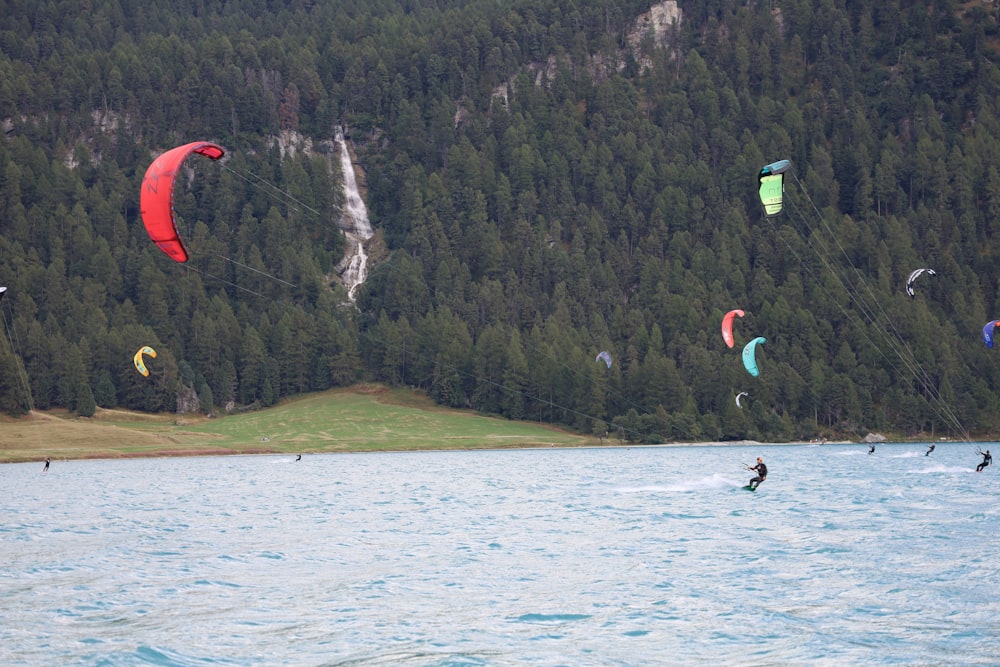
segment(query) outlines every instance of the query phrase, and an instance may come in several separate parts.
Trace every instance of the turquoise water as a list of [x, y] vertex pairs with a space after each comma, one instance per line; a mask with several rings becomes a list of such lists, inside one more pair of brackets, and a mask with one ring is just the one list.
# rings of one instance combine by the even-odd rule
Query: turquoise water
[[[865, 445], [677, 447], [356, 454], [228, 457], [60, 462], [41, 475], [41, 464], [0, 465], [0, 665], [1000, 665], [999, 468], [975, 474], [975, 445], [943, 443], [928, 457], [925, 444], [882, 445], [869, 457]], [[764, 455], [770, 478], [754, 493], [741, 489], [751, 475], [740, 466]]]

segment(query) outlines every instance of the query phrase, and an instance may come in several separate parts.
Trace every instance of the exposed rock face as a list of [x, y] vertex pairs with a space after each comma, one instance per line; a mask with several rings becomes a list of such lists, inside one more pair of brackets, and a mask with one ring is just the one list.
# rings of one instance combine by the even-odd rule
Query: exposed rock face
[[667, 38], [672, 30], [681, 23], [682, 13], [675, 0], [665, 0], [664, 2], [651, 6], [649, 11], [639, 16], [636, 21], [634, 29], [628, 35], [629, 44], [634, 49], [638, 47], [642, 38], [652, 28], [654, 41], [658, 44], [662, 44]]
[[[609, 57], [601, 54], [591, 56], [588, 67], [590, 75], [596, 80], [606, 79], [611, 72], [620, 72], [625, 68], [626, 54], [631, 55], [642, 69], [650, 69], [655, 65], [648, 53], [643, 53], [643, 41], [650, 36], [655, 46], [669, 48], [684, 16], [676, 0], [666, 0], [650, 7], [649, 11], [642, 14], [637, 18], [627, 36], [628, 45]], [[568, 57], [552, 55], [544, 62], [529, 63], [525, 69], [533, 75], [535, 86], [542, 86], [554, 78], [560, 64], [566, 64]], [[514, 83], [512, 78], [493, 89], [493, 97], [506, 106]], [[459, 126], [467, 113], [460, 102], [457, 108], [454, 120], [456, 127]]]
[[196, 391], [190, 387], [181, 387], [178, 391], [176, 399], [176, 412], [179, 414], [199, 412], [200, 408], [200, 402]]
[[881, 443], [886, 442], [886, 437], [879, 433], [868, 433], [863, 440], [864, 443]]

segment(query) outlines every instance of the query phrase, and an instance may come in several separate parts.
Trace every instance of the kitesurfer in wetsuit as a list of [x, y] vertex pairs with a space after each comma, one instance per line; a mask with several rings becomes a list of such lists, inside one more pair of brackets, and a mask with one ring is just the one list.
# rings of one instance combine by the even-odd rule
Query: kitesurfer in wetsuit
[[757, 457], [757, 465], [753, 467], [748, 467], [749, 470], [757, 472], [757, 476], [751, 479], [748, 484], [751, 489], [756, 489], [756, 487], [766, 479], [767, 473], [767, 468], [763, 461], [762, 457]]
[[874, 453], [875, 451], [875, 445], [873, 444], [871, 444], [868, 453], [870, 455]]
[[48, 456], [45, 460], [45, 464], [42, 472], [48, 472], [50, 465], [50, 459]]
[[301, 460], [301, 454], [298, 454], [296, 459], [294, 460], [299, 461]]
[[935, 444], [931, 443], [926, 453], [925, 452], [925, 456], [927, 456], [932, 452], [933, 452], [935, 448]]
[[992, 459], [989, 449], [984, 452], [986, 453], [981, 453], [983, 457], [983, 461], [977, 466], [976, 471], [980, 472], [987, 466], [991, 465]]

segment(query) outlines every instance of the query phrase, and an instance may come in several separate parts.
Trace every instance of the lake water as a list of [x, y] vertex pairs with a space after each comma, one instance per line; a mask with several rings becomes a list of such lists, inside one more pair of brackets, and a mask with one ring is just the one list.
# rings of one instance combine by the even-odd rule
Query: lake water
[[[45, 475], [41, 463], [0, 465], [0, 665], [441, 665], [1000, 665], [1000, 511], [997, 504], [1000, 468], [975, 474], [976, 445], [943, 443], [928, 457], [925, 444], [882, 445], [869, 457], [866, 445], [607, 448], [401, 453], [257, 456], [55, 462]], [[740, 466], [764, 455], [771, 476], [755, 493], [741, 489], [751, 475]]]

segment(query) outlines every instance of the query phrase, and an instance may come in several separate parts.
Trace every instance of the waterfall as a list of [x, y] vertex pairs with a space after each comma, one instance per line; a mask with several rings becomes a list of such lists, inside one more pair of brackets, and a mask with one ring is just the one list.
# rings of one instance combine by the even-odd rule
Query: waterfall
[[372, 237], [374, 233], [369, 221], [366, 207], [358, 189], [355, 172], [342, 127], [337, 127], [335, 135], [335, 142], [339, 148], [343, 179], [343, 185], [345, 197], [345, 205], [340, 226], [344, 231], [348, 241], [348, 261], [341, 277], [348, 290], [349, 299], [354, 302], [356, 290], [367, 278], [368, 268], [367, 264], [368, 258], [363, 244]]

